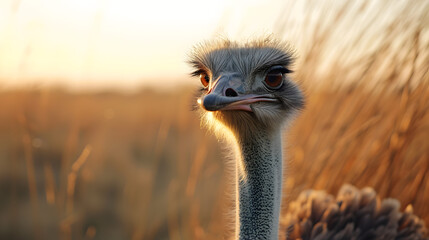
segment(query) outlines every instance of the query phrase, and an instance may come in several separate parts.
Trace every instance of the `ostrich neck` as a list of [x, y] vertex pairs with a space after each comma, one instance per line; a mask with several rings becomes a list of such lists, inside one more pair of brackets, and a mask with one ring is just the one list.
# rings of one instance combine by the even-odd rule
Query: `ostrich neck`
[[277, 239], [281, 200], [282, 184], [282, 155], [281, 132], [279, 128], [276, 132], [259, 131], [251, 134], [252, 136], [244, 139], [239, 137], [237, 139], [239, 149], [236, 169], [237, 177], [237, 211], [236, 215], [237, 221], [236, 231], [237, 239], [241, 240], [248, 239]]

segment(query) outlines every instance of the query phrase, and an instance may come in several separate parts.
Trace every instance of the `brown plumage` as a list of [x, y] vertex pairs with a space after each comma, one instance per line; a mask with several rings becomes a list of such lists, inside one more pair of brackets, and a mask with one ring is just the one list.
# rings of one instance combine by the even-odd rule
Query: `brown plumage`
[[392, 239], [399, 240], [408, 240], [429, 239], [427, 236], [428, 232], [424, 225], [423, 220], [414, 215], [411, 204], [406, 208], [404, 212], [399, 211], [400, 203], [395, 199], [386, 199], [380, 200], [375, 191], [371, 188], [364, 188], [360, 190], [353, 186], [346, 184], [340, 189], [336, 198], [322, 191], [309, 190], [301, 193], [297, 200], [290, 203], [288, 211], [282, 220], [283, 225], [286, 226], [286, 239], [321, 240], [347, 239], [356, 240], [372, 239], [377, 240], [388, 240]]

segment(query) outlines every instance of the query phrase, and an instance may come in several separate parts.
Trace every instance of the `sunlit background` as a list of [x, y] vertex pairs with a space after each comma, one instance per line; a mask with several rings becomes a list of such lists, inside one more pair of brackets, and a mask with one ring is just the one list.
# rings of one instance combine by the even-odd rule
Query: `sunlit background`
[[192, 0], [178, 1], [98, 0], [55, 1], [51, 0], [6, 0], [0, 2], [0, 48], [2, 53], [0, 57], [0, 87], [45, 86], [57, 85], [80, 89], [112, 88], [128, 90], [143, 86], [152, 85], [162, 88], [169, 88], [185, 81], [189, 70], [186, 65], [187, 55], [193, 44], [219, 35], [231, 37], [243, 35], [243, 26], [251, 26], [250, 30], [257, 34], [271, 33], [273, 24], [279, 17], [282, 4], [280, 0], [262, 1], [202, 1]]
[[[201, 127], [198, 113], [191, 111], [200, 81], [187, 75], [191, 70], [186, 63], [193, 44], [219, 37], [242, 41], [269, 36], [289, 42], [294, 47], [297, 58], [291, 75], [306, 95], [306, 107], [292, 125], [291, 131], [284, 133], [287, 144], [289, 171], [284, 183], [284, 207], [307, 188], [323, 189], [334, 195], [344, 182], [360, 187], [370, 186], [376, 190], [380, 198], [397, 198], [401, 203], [401, 211], [408, 207], [429, 225], [429, 37], [429, 0], [299, 1], [290, 0], [182, 1], [108, 0], [0, 0], [0, 239], [133, 239], [230, 239], [233, 221], [224, 214], [232, 211], [230, 197], [225, 196], [231, 186], [225, 170], [223, 144]], [[284, 235], [288, 226], [282, 226], [279, 234]]]

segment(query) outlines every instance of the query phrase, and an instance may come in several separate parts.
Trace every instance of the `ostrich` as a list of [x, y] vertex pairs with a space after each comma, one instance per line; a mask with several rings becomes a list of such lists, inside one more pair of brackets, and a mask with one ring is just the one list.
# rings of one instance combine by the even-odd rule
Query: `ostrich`
[[[287, 44], [270, 39], [241, 43], [226, 41], [218, 41], [202, 43], [194, 47], [189, 62], [194, 69], [193, 76], [199, 77], [202, 85], [197, 98], [197, 108], [201, 109], [202, 122], [216, 133], [218, 137], [229, 140], [235, 153], [234, 167], [235, 173], [235, 200], [236, 204], [235, 225], [235, 239], [278, 239], [282, 193], [283, 172], [284, 168], [282, 150], [282, 130], [287, 127], [294, 117], [304, 105], [304, 97], [297, 85], [290, 78], [290, 67], [294, 59], [293, 52]], [[403, 213], [399, 212], [399, 203], [395, 200], [378, 201], [375, 192], [369, 188], [359, 190], [350, 185], [344, 185], [340, 191], [337, 199], [322, 192], [308, 191], [301, 194], [297, 200], [291, 203], [291, 207], [285, 218], [286, 226], [283, 231], [287, 239], [424, 239], [427, 233], [422, 220], [413, 215], [410, 207]]]

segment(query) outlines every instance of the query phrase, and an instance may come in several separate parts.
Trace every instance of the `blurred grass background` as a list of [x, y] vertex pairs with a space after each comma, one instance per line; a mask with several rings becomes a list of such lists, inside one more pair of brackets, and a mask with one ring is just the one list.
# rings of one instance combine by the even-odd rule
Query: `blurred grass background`
[[221, 190], [219, 181], [222, 175], [219, 149], [213, 139], [200, 129], [197, 116], [190, 111], [189, 90], [184, 89], [176, 94], [162, 94], [147, 90], [131, 95], [124, 95], [116, 93], [74, 94], [59, 90], [43, 90], [34, 91], [15, 91], [1, 94], [2, 119], [1, 124], [2, 141], [1, 172], [1, 237], [7, 239], [60, 239], [84, 239], [89, 238], [106, 239], [163, 239], [177, 235], [178, 230], [188, 232], [190, 239], [196, 231], [203, 232], [203, 227], [221, 233], [217, 226], [210, 225], [207, 220], [217, 217], [220, 211], [216, 203]]
[[[221, 239], [226, 236], [229, 220], [224, 218], [224, 212], [230, 211], [225, 192], [229, 183], [224, 181], [225, 175], [221, 143], [200, 127], [198, 116], [191, 108], [195, 86], [184, 86], [167, 92], [148, 88], [128, 94], [111, 91], [91, 92], [74, 92], [59, 88], [32, 88], [1, 91], [0, 97], [0, 239]], [[374, 1], [347, 3], [333, 10], [328, 5], [306, 0], [304, 6], [297, 3], [288, 7], [278, 21], [276, 32], [297, 45], [299, 58], [293, 76], [303, 88], [307, 97], [307, 107], [294, 123], [290, 133], [286, 134], [289, 171], [284, 187], [287, 197], [285, 204], [307, 188], [325, 189], [334, 194], [344, 182], [351, 183], [359, 187], [371, 186], [383, 197], [394, 197], [400, 200], [402, 209], [411, 203], [415, 212], [429, 224], [429, 16], [429, 3], [425, 1], [406, 2]], [[294, 23], [287, 12], [305, 9], [305, 25], [292, 27]]]

